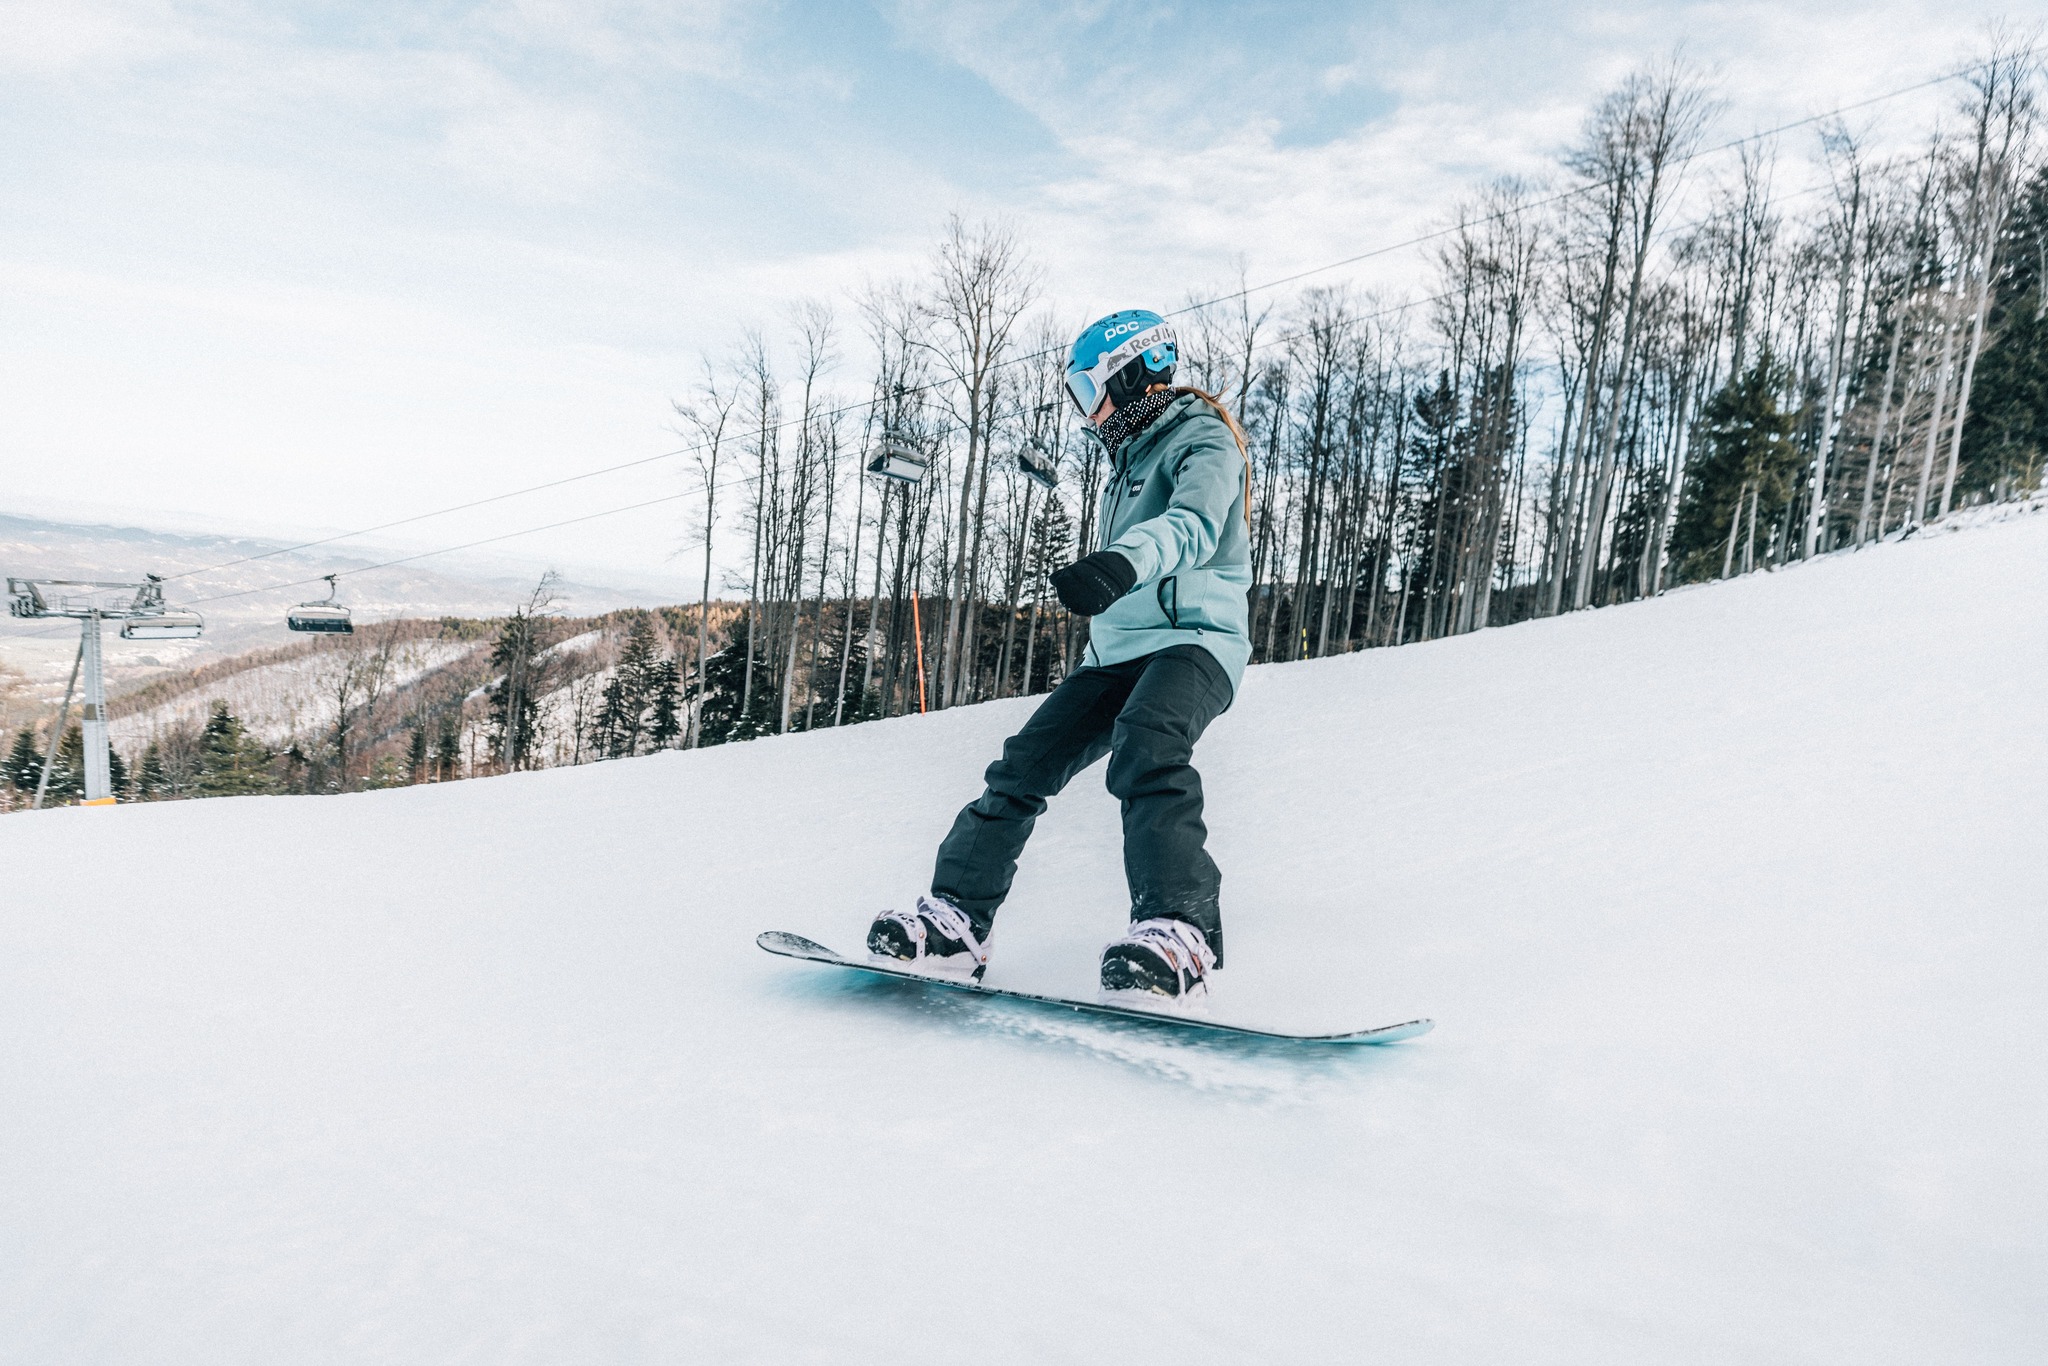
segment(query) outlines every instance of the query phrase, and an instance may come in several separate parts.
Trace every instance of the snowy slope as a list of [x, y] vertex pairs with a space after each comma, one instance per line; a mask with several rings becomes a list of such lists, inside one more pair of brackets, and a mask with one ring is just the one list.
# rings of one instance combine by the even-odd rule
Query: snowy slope
[[[218, 801], [17, 816], [1, 821], [0, 1357], [32, 1363], [650, 1362], [2029, 1362], [2048, 1338], [2047, 934], [2041, 860], [2048, 750], [2048, 515], [1445, 643], [1257, 671], [1202, 749], [1231, 933], [1231, 1009], [1305, 1025], [1437, 1017], [1428, 1038], [1382, 1050], [1290, 1053], [897, 988], [768, 958], [750, 940], [771, 925], [851, 948], [869, 911], [920, 886], [933, 842], [1027, 702], [588, 768], [339, 798]], [[1114, 807], [1091, 772], [1043, 823], [995, 942], [1004, 981], [1074, 988], [1121, 915]]]

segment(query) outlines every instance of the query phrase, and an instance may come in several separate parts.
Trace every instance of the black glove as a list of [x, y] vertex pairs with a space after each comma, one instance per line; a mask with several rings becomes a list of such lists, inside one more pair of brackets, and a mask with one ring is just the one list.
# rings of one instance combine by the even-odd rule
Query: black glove
[[1136, 582], [1136, 569], [1126, 557], [1114, 551], [1104, 550], [1088, 556], [1048, 576], [1061, 604], [1077, 615], [1092, 616], [1105, 611], [1133, 588]]

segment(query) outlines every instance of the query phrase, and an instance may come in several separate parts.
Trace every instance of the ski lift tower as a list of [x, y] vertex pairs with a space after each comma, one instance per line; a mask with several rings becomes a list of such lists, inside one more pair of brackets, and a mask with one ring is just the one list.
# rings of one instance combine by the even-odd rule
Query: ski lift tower
[[[161, 578], [148, 574], [142, 584], [8, 577], [9, 613], [19, 619], [69, 618], [81, 621], [79, 660], [85, 683], [82, 724], [86, 805], [113, 805], [100, 629], [102, 620], [122, 621], [124, 639], [175, 639], [199, 637], [204, 627], [199, 613], [169, 608], [164, 604]], [[46, 774], [61, 737], [65, 708], [61, 708], [45, 766]]]

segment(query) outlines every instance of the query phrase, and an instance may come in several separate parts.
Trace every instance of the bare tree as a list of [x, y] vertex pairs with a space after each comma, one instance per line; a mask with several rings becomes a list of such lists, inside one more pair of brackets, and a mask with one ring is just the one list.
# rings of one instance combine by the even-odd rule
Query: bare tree
[[714, 366], [706, 356], [693, 403], [672, 405], [688, 431], [695, 434], [698, 444], [692, 456], [703, 482], [704, 499], [703, 544], [703, 568], [696, 636], [696, 700], [692, 707], [687, 746], [694, 749], [700, 736], [699, 717], [702, 711], [708, 663], [708, 619], [713, 560], [713, 539], [716, 522], [719, 466], [728, 422], [739, 397], [737, 387], [721, 387]]
[[798, 441], [785, 517], [787, 553], [786, 586], [789, 617], [785, 658], [782, 669], [778, 731], [786, 733], [790, 726], [802, 620], [803, 581], [815, 507], [822, 496], [825, 508], [827, 546], [820, 555], [818, 610], [812, 614], [814, 629], [822, 610], [825, 564], [829, 554], [831, 491], [836, 435], [820, 417], [820, 386], [824, 373], [834, 364], [833, 344], [834, 318], [828, 305], [814, 301], [798, 309], [797, 327], [801, 348], [801, 411], [798, 428]]
[[982, 527], [974, 514], [987, 489], [989, 432], [995, 409], [992, 392], [1015, 327], [1037, 292], [1037, 275], [1009, 226], [992, 222], [969, 225], [956, 216], [950, 219], [931, 265], [931, 293], [920, 338], [942, 374], [954, 383], [949, 398], [966, 442], [952, 548], [949, 602], [941, 644], [938, 693], [943, 706], [959, 699], [966, 673], [961, 661], [972, 643], [969, 619], [973, 594], [969, 565], [979, 552]]
[[1849, 131], [1838, 123], [1824, 132], [1825, 157], [1831, 173], [1836, 209], [1828, 226], [1838, 265], [1834, 326], [1822, 403], [1822, 436], [1816, 456], [1803, 553], [1809, 558], [1819, 553], [1827, 506], [1827, 477], [1837, 429], [1835, 412], [1845, 359], [1844, 350], [1848, 335], [1852, 282], [1865, 200], [1865, 178], [1860, 147]]
[[2023, 172], [2023, 163], [2031, 144], [2037, 118], [2038, 30], [2024, 42], [2009, 33], [1995, 33], [1992, 56], [1968, 75], [1973, 97], [1966, 106], [1970, 122], [1969, 168], [1963, 184], [1961, 247], [1967, 258], [1965, 279], [1975, 287], [1969, 310], [1970, 338], [1963, 365], [1939, 515], [1945, 518], [1950, 513], [1975, 370], [1982, 349], [1992, 281], [1998, 268], [1997, 254]]
[[500, 721], [499, 760], [507, 773], [529, 765], [538, 746], [534, 732], [539, 698], [545, 694], [548, 661], [545, 653], [552, 644], [550, 626], [560, 577], [552, 568], [542, 574], [526, 600], [503, 622], [492, 660], [502, 671], [493, 702]]
[[1604, 108], [1603, 145], [1611, 147], [1610, 164], [1618, 181], [1628, 188], [1626, 221], [1633, 257], [1625, 304], [1620, 351], [1607, 404], [1596, 461], [1598, 467], [1574, 592], [1574, 606], [1584, 608], [1590, 599], [1595, 561], [1601, 545], [1612, 486], [1623, 395], [1635, 358], [1645, 271], [1661, 214], [1668, 206], [1671, 190], [1668, 179], [1691, 157], [1713, 108], [1702, 79], [1674, 60], [1659, 68], [1630, 78]]

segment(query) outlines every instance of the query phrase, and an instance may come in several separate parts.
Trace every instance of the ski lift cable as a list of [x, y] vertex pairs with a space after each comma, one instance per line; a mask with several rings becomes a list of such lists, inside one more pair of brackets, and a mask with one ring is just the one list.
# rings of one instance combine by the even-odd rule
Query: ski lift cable
[[[309, 586], [337, 579], [374, 571], [595, 520], [691, 498], [705, 492], [701, 485], [684, 491], [449, 546], [419, 552], [371, 565], [191, 600], [193, 606]], [[1453, 298], [1453, 290], [1438, 294], [1391, 304], [1358, 315], [1356, 322], [1367, 323]], [[1276, 334], [1256, 343], [1251, 351], [1259, 352], [1294, 341], [1309, 334], [1306, 328]], [[1815, 195], [1828, 187], [1818, 184], [1774, 197], [1777, 204]], [[1701, 226], [1704, 219], [1661, 227], [1657, 235], [1661, 238]], [[10, 638], [20, 639], [59, 634], [58, 628], [13, 633]], [[736, 482], [749, 482], [736, 476]], [[848, 412], [864, 405], [855, 405]]]
[[[707, 443], [699, 443], [388, 521], [166, 576], [167, 582], [353, 539], [636, 468], [703, 451]], [[1511, 213], [1530, 213], [1613, 185], [1615, 177], [1570, 189], [1516, 208], [1452, 224], [1399, 241], [1169, 311], [1166, 316], [1181, 316], [1442, 238], [1460, 230], [1500, 219]], [[1681, 165], [1965, 77], [2002, 59], [1994, 58], [1960, 67], [1908, 85], [1675, 158], [1674, 164]], [[875, 408], [877, 400], [869, 399], [818, 414], [829, 419]], [[1042, 359], [1053, 351], [1041, 351], [1010, 357], [993, 368], [1001, 369]], [[917, 394], [943, 387], [943, 380], [902, 388], [902, 394]], [[2030, 57], [2048, 46], [2036, 44], [2010, 55], [2014, 58]], [[805, 420], [798, 417], [769, 429], [779, 435]], [[733, 483], [753, 483], [754, 476], [736, 475]], [[634, 504], [612, 512], [630, 511], [649, 504]]]
[[[530, 535], [695, 497], [704, 491], [701, 487], [449, 546], [423, 551], [374, 564], [306, 578], [193, 599], [189, 605], [196, 606], [327, 582], [330, 577], [348, 577]], [[1360, 316], [1359, 321], [1366, 322], [1450, 298], [1449, 293], [1393, 304]], [[1261, 351], [1308, 335], [1303, 329], [1262, 340], [1254, 349]]]
[[[441, 555], [454, 553], [524, 536], [644, 509], [650, 507], [697, 497], [706, 490], [700, 485], [683, 491], [449, 546], [423, 551], [374, 564], [337, 571], [333, 577], [349, 577]], [[196, 606], [267, 593], [284, 591], [326, 582], [330, 576], [324, 574], [189, 600], [191, 606]], [[1359, 321], [1366, 322], [1446, 299], [1449, 293], [1388, 306], [1360, 316]], [[1258, 343], [1254, 349], [1261, 351], [1306, 335], [1305, 331], [1295, 331], [1278, 335]], [[266, 558], [308, 546], [286, 548], [248, 559]], [[195, 569], [178, 576], [165, 576], [166, 580], [208, 572], [204, 569]], [[752, 482], [749, 478], [735, 476], [735, 482]], [[844, 411], [855, 411], [864, 405], [853, 405]], [[517, 495], [498, 495], [500, 499]], [[23, 632], [24, 637], [37, 633]], [[430, 513], [421, 517], [437, 515]]]
[[[349, 577], [569, 526], [696, 497], [705, 491], [703, 485], [679, 492], [449, 546], [419, 552], [374, 564], [301, 579], [191, 600], [193, 606], [314, 585], [341, 577]], [[1368, 323], [1454, 298], [1455, 290], [1384, 306], [1358, 315], [1356, 322]], [[1258, 353], [1309, 336], [1308, 328], [1280, 333], [1257, 342], [1251, 350]], [[1777, 197], [1779, 203], [1817, 193], [1826, 186], [1816, 186]], [[1677, 232], [1701, 225], [1701, 220], [1686, 224], [1675, 224], [1659, 232]]]
[[247, 589], [191, 600], [194, 606], [301, 587], [326, 582], [331, 578], [347, 577], [393, 567], [440, 555], [453, 553], [541, 532], [624, 513], [695, 496], [695, 489], [527, 528], [400, 557], [378, 563], [299, 580]]

